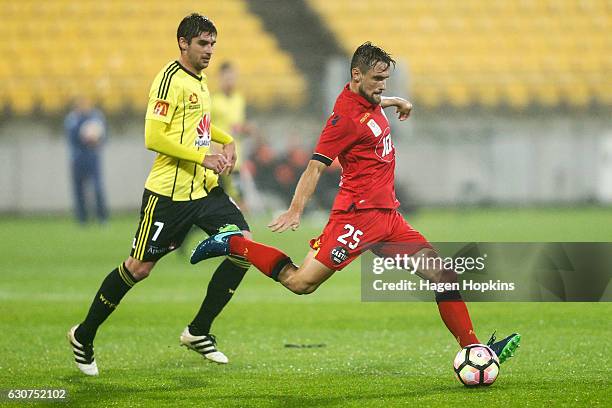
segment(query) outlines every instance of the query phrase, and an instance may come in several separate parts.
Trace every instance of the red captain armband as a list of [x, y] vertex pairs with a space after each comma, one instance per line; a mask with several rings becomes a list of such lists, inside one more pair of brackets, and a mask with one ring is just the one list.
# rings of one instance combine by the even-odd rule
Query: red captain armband
[[314, 160], [321, 162], [327, 166], [329, 166], [332, 164], [333, 160], [326, 156], [319, 153], [314, 153], [311, 159]]
[[155, 104], [153, 109], [153, 113], [156, 115], [163, 116], [167, 116], [167, 115], [169, 108], [169, 103], [161, 100], [157, 100]]

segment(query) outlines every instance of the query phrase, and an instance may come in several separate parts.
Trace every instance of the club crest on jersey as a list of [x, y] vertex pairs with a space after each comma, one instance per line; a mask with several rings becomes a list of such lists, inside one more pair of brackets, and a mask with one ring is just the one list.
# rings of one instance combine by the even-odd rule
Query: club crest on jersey
[[195, 147], [209, 147], [211, 142], [210, 127], [210, 115], [206, 114], [201, 119], [196, 130], [197, 134], [197, 137], [195, 141]]
[[201, 105], [200, 105], [198, 96], [195, 92], [191, 94], [188, 99], [189, 101], [188, 109], [191, 110], [193, 110], [200, 109]]
[[167, 116], [169, 105], [168, 103], [164, 101], [158, 100], [155, 104], [153, 109], [153, 113], [160, 116]]
[[370, 128], [374, 135], [376, 137], [380, 136], [383, 133], [381, 128], [380, 127], [374, 120], [375, 119], [370, 119], [367, 123], [368, 127]]

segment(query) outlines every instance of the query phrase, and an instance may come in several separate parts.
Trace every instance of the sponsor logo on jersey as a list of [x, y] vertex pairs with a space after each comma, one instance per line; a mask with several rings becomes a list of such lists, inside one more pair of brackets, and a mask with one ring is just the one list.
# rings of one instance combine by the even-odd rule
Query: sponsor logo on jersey
[[367, 113], [365, 113], [359, 121], [362, 125], [366, 120], [371, 114], [368, 111]]
[[152, 245], [148, 247], [146, 252], [152, 255], [153, 255], [165, 254], [169, 252], [174, 248], [166, 247], [160, 247]]
[[195, 142], [196, 147], [206, 147], [210, 146], [211, 139], [210, 130], [210, 116], [207, 112], [207, 114], [203, 116], [198, 125], [196, 129], [197, 135]]
[[168, 102], [157, 100], [155, 104], [153, 109], [153, 113], [160, 116], [167, 116], [169, 108], [169, 106]]
[[342, 246], [338, 246], [334, 248], [333, 248], [330, 254], [331, 261], [335, 264], [339, 264], [347, 260], [349, 256], [349, 253], [347, 249]]
[[380, 136], [383, 132], [379, 125], [373, 120], [375, 119], [370, 119], [367, 123], [368, 126], [371, 130], [375, 137], [376, 137]]

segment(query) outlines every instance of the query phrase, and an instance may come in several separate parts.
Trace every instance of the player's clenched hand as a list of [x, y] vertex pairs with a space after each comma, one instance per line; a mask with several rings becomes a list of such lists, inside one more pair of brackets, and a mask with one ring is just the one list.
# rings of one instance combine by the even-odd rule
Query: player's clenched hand
[[223, 146], [223, 154], [226, 158], [228, 162], [227, 169], [226, 167], [227, 173], [227, 174], [231, 174], [235, 165], [237, 158], [236, 146], [234, 142], [232, 142]]
[[398, 115], [399, 120], [402, 121], [406, 120], [409, 116], [413, 107], [412, 103], [407, 100], [400, 97], [395, 97], [396, 100], [394, 104], [396, 107], [396, 112]]
[[279, 216], [274, 220], [267, 226], [274, 232], [282, 232], [290, 228], [295, 231], [299, 227], [300, 223], [300, 219], [301, 213], [289, 210]]
[[221, 173], [228, 165], [229, 163], [226, 157], [222, 154], [206, 154], [201, 166], [213, 170], [217, 174]]

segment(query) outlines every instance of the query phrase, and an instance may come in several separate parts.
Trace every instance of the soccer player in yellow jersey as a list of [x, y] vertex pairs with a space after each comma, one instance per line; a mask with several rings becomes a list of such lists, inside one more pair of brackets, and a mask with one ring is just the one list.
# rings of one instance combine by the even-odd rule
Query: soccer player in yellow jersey
[[[191, 226], [196, 224], [210, 235], [217, 233], [225, 224], [236, 224], [249, 236], [249, 227], [239, 209], [218, 184], [218, 173], [231, 172], [236, 160], [235, 143], [230, 135], [211, 124], [211, 106], [206, 77], [202, 72], [209, 65], [216, 41], [217, 31], [213, 23], [204, 16], [194, 13], [184, 18], [178, 26], [177, 37], [180, 54], [179, 59], [164, 66], [155, 78], [150, 90], [145, 126], [145, 143], [147, 148], [158, 153], [146, 182], [138, 227], [129, 257], [105, 278], [93, 300], [85, 320], [69, 330], [68, 335], [78, 369], [88, 375], [99, 375], [94, 355], [93, 342], [98, 328], [115, 309], [128, 291], [137, 283], [148, 276], [158, 260], [181, 245]], [[213, 275], [201, 307], [193, 320], [180, 335], [181, 344], [199, 353], [209, 360], [222, 364], [228, 363], [228, 358], [216, 348], [216, 338], [209, 333], [212, 322], [230, 300], [250, 264], [240, 258], [229, 257], [222, 262]], [[209, 152], [211, 140], [224, 146], [220, 155]]]
[[244, 96], [236, 89], [238, 73], [236, 69], [231, 62], [226, 61], [221, 64], [219, 71], [219, 91], [212, 94], [212, 104], [211, 113], [216, 125], [220, 128], [230, 132], [234, 135], [239, 134], [250, 133], [246, 120], [246, 102]]
[[219, 71], [219, 91], [212, 94], [212, 105], [211, 112], [212, 118], [216, 126], [231, 133], [235, 137], [235, 141], [238, 153], [238, 157], [232, 174], [221, 174], [220, 181], [224, 189], [228, 194], [242, 205], [242, 188], [241, 184], [244, 177], [250, 181], [250, 177], [246, 173], [242, 173], [241, 163], [245, 153], [243, 149], [244, 145], [240, 142], [243, 136], [252, 136], [254, 132], [254, 126], [246, 120], [246, 102], [244, 97], [241, 92], [237, 89], [237, 80], [238, 74], [237, 70], [231, 62], [226, 61], [221, 64]]

